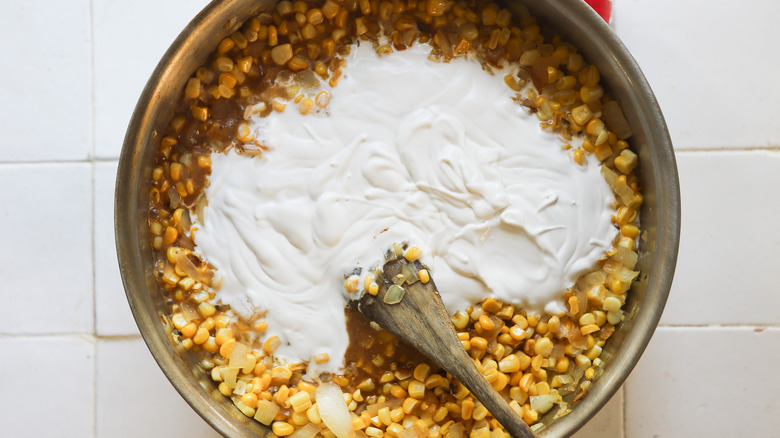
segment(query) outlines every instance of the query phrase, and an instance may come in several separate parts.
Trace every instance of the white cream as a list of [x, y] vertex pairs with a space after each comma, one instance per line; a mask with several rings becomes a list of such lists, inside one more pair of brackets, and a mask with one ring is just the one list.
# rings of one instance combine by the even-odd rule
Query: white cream
[[278, 335], [283, 342], [277, 355], [290, 360], [308, 360], [316, 353], [327, 352], [332, 360], [318, 370], [338, 370], [348, 343], [343, 312], [347, 298], [343, 280], [355, 267], [370, 268], [381, 264], [383, 253], [395, 242], [404, 241], [421, 248], [449, 311], [457, 311], [490, 295], [537, 312], [560, 313], [563, 293], [609, 249], [616, 232], [610, 221], [612, 195], [593, 157], [580, 167], [561, 148], [564, 141], [540, 129], [538, 119], [511, 98], [516, 94], [503, 83], [504, 70], [489, 75], [477, 61], [458, 59], [445, 64], [427, 60], [431, 48], [424, 44], [380, 58], [367, 43], [348, 56], [344, 77], [333, 90], [326, 112], [302, 116], [291, 102], [285, 112], [251, 120], [256, 137], [270, 149], [258, 159], [232, 153], [212, 155], [212, 174], [207, 194], [209, 203], [194, 239], [200, 252], [217, 268], [224, 280], [216, 298], [244, 316], [267, 311], [268, 335]]

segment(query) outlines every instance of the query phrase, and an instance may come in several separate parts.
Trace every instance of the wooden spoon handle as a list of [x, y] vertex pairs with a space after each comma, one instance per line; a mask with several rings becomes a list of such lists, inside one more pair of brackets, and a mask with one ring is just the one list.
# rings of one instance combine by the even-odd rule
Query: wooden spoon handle
[[[377, 296], [366, 295], [359, 300], [359, 310], [370, 319], [374, 320], [383, 328], [419, 351], [453, 375], [479, 400], [513, 437], [524, 438], [534, 437], [533, 433], [520, 417], [512, 410], [504, 399], [490, 384], [478, 370], [462, 346], [432, 280], [425, 284], [418, 282], [404, 286], [406, 293], [400, 303], [389, 305], [382, 302], [387, 286], [382, 286]], [[392, 278], [397, 272], [389, 272], [386, 265], [385, 275]], [[419, 262], [415, 262], [419, 270]], [[391, 312], [387, 306], [392, 306]]]

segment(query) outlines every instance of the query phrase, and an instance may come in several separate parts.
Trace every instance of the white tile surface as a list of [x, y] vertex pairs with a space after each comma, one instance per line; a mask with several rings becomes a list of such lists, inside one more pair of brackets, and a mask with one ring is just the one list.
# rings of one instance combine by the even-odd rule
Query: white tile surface
[[780, 3], [775, 0], [748, 0], [737, 2], [714, 2], [707, 0], [616, 0], [614, 12], [615, 30], [636, 58], [658, 98], [670, 129], [675, 148], [762, 147], [780, 145], [780, 125], [776, 121], [780, 108], [780, 82], [777, 78], [777, 69], [780, 64], [780, 53], [770, 42], [780, 41], [780, 28], [776, 22], [780, 12]]
[[95, 131], [95, 155], [100, 158], [114, 158], [118, 157], [130, 117], [143, 88], [160, 59], [182, 29], [208, 2], [204, 0], [168, 0], [164, 1], [146, 0], [127, 1], [123, 0], [94, 0], [93, 5], [94, 47]]
[[94, 181], [95, 193], [95, 312], [97, 334], [101, 336], [134, 335], [139, 334], [125, 295], [119, 271], [114, 237], [113, 214], [114, 189], [117, 166], [117, 162], [101, 162], [96, 164]]
[[627, 382], [626, 393], [626, 432], [628, 437], [766, 437], [775, 436], [780, 427], [780, 416], [776, 415], [780, 407], [780, 384], [775, 365], [780, 359], [780, 329], [773, 328], [758, 332], [751, 327], [738, 328], [662, 328], [657, 331], [647, 350]]
[[91, 333], [93, 328], [92, 208], [91, 165], [84, 163], [66, 164], [14, 164], [0, 165], [0, 243], [0, 276], [2, 282], [0, 297], [13, 311], [0, 316], [0, 334], [41, 333]]
[[97, 348], [97, 405], [96, 438], [111, 438], [162, 437], [216, 438], [220, 437], [206, 422], [197, 415], [175, 390], [154, 361], [144, 342], [140, 338], [130, 340], [99, 340]]
[[662, 324], [780, 324], [780, 288], [777, 281], [777, 255], [780, 248], [780, 234], [776, 233], [780, 209], [780, 197], [775, 194], [780, 185], [780, 152], [760, 151], [731, 151], [704, 153], [677, 153], [683, 202], [680, 251], [676, 273], [670, 297], [662, 320]]
[[620, 389], [613, 397], [583, 428], [573, 435], [573, 438], [621, 438], [624, 436], [623, 432], [623, 419], [624, 389]]
[[[137, 333], [121, 288], [114, 252], [112, 202], [115, 162], [90, 162], [91, 158], [116, 159], [130, 115], [145, 82], [165, 49], [207, 0], [74, 0], [67, 2], [31, 0], [0, 2], [0, 58], [13, 67], [0, 70], [0, 166], [0, 298], [16, 310], [0, 316], [0, 437], [217, 437], [216, 433], [187, 406], [164, 377], [139, 337], [120, 337]], [[644, 70], [662, 105], [678, 152], [683, 202], [682, 242], [675, 283], [662, 323], [648, 350], [624, 388], [575, 438], [682, 438], [704, 436], [774, 436], [780, 428], [778, 395], [780, 388], [772, 366], [780, 360], [780, 288], [774, 280], [780, 244], [776, 218], [780, 217], [780, 152], [752, 150], [780, 144], [780, 83], [775, 76], [780, 67], [780, 28], [773, 23], [780, 14], [780, 3], [773, 0], [748, 0], [735, 5], [702, 0], [615, 0], [614, 26]], [[41, 137], [41, 123], [57, 136]], [[40, 421], [39, 405], [47, 407], [46, 421]], [[761, 333], [753, 330], [757, 324], [771, 326]], [[18, 378], [40, 375], [45, 379]]]
[[83, 337], [34, 337], [0, 338], [0, 359], [2, 366], [0, 377], [0, 423], [2, 427], [2, 436], [17, 438], [38, 438], [43, 437], [80, 438], [92, 436], [94, 423], [94, 344]]
[[84, 160], [88, 157], [91, 149], [92, 101], [90, 51], [90, 33], [88, 16], [89, 0], [76, 0], [65, 2], [53, 2], [49, 0], [30, 0], [21, 2], [5, 1], [0, 4], [0, 54], [4, 66], [0, 71], [0, 98], [6, 109], [2, 110], [0, 124], [0, 161]]

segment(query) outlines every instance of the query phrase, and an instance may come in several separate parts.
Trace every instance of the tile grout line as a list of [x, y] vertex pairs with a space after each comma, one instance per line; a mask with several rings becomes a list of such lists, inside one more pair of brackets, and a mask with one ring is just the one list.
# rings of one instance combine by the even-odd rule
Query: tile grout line
[[628, 426], [627, 428], [627, 411], [628, 389], [625, 381], [624, 380], [622, 387], [623, 387], [623, 398], [621, 408], [622, 412], [621, 413], [622, 420], [621, 429], [622, 438], [627, 438], [628, 434], [627, 433]]
[[[59, 160], [32, 160], [6, 161], [0, 160], [0, 166], [27, 165], [62, 164], [89, 163], [115, 163], [119, 161], [119, 157], [100, 157], [96, 156], [95, 146], [95, 110], [94, 87], [94, 81], [93, 79], [92, 119], [91, 139], [92, 147], [89, 158], [71, 160], [67, 159]], [[712, 147], [708, 148], [686, 147], [673, 148], [675, 153], [695, 153], [699, 154], [723, 152], [728, 153], [751, 152], [780, 152], [780, 146], [749, 146], [745, 147], [737, 146], [729, 146], [725, 147]]]
[[94, 0], [89, 0], [88, 21], [90, 40], [90, 75], [91, 97], [91, 139], [90, 158], [92, 179], [91, 183], [92, 201], [91, 221], [92, 251], [92, 283], [93, 313], [92, 336], [94, 340], [92, 387], [92, 395], [93, 401], [92, 436], [97, 438], [98, 418], [98, 387], [97, 383], [98, 365], [98, 353], [97, 308], [96, 259], [96, 170], [97, 164], [96, 155], [96, 101], [95, 78], [95, 59]]
[[96, 157], [87, 157], [89, 158], [74, 160], [40, 160], [18, 161], [0, 161], [0, 167], [25, 166], [48, 165], [66, 165], [79, 164], [102, 163], [116, 163], [119, 161], [119, 157], [104, 158]]

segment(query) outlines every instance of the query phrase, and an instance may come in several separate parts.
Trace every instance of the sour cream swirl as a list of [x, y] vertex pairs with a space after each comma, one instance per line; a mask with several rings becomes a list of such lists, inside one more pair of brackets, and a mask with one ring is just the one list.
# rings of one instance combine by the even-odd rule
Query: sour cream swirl
[[367, 43], [352, 50], [341, 82], [330, 90], [330, 103], [320, 114], [301, 115], [290, 102], [286, 111], [251, 120], [255, 137], [269, 149], [259, 159], [235, 153], [213, 154], [207, 207], [194, 236], [198, 251], [215, 266], [224, 280], [216, 298], [243, 316], [266, 312], [268, 336], [277, 335], [283, 342], [276, 355], [291, 361], [308, 360], [316, 353], [327, 353], [332, 360], [317, 370], [338, 371], [348, 342], [344, 319], [344, 278], [357, 267], [365, 270], [381, 264], [384, 252], [395, 242], [406, 242], [421, 248], [448, 309], [454, 313], [490, 295], [537, 312], [561, 313], [563, 293], [609, 249], [616, 232], [610, 221], [612, 193], [600, 173], [595, 158], [580, 167], [562, 150], [563, 140], [540, 129], [538, 118], [512, 99], [516, 94], [502, 80], [507, 71], [486, 72], [475, 60], [457, 59], [445, 64], [427, 60], [431, 46], [419, 44], [407, 50], [379, 57]]

